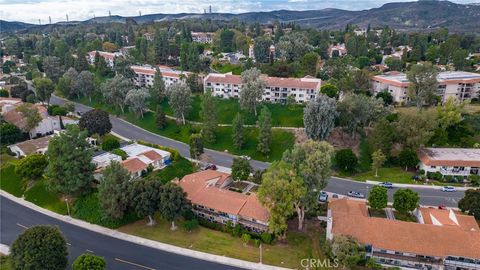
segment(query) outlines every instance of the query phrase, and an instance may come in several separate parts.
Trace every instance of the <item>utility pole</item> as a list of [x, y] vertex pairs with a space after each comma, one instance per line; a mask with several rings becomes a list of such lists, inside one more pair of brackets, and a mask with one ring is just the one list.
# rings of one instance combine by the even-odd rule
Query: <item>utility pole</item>
[[68, 198], [65, 198], [65, 201], [66, 203], [68, 216], [70, 216], [70, 211], [69, 207]]
[[49, 24], [53, 23], [51, 21], [51, 16], [49, 16]]
[[109, 11], [109, 17], [111, 17], [111, 11]]
[[212, 7], [213, 6], [209, 5], [209, 12], [211, 15], [212, 11]]
[[67, 22], [69, 21], [68, 14], [66, 14], [66, 18]]
[[41, 19], [38, 19], [39, 23], [40, 26], [41, 24]]

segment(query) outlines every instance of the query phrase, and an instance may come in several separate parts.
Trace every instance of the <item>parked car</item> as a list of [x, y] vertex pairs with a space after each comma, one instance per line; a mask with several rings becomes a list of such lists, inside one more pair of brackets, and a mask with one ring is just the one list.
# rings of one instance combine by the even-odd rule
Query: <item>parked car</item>
[[451, 186], [443, 186], [442, 189], [443, 192], [454, 192], [456, 191], [455, 187]]
[[241, 157], [240, 155], [240, 158], [245, 159], [249, 161], [251, 160], [251, 157], [246, 155], [242, 155]]
[[217, 170], [217, 168], [215, 164], [208, 164], [205, 168], [204, 170]]
[[325, 191], [321, 191], [319, 195], [318, 201], [323, 203], [328, 201], [328, 195]]
[[378, 184], [380, 185], [378, 186], [381, 186], [385, 188], [389, 189], [393, 188], [393, 184], [389, 182], [382, 182]]
[[354, 191], [349, 191], [348, 194], [348, 196], [356, 198], [365, 198], [365, 195], [362, 193]]

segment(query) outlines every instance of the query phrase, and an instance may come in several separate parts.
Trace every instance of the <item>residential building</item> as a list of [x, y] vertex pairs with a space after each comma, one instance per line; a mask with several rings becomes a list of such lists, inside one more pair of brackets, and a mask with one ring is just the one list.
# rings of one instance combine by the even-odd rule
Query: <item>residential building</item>
[[269, 214], [267, 209], [260, 204], [255, 193], [249, 195], [229, 190], [228, 186], [232, 183], [232, 179], [229, 174], [213, 170], [206, 170], [186, 175], [180, 180], [176, 180], [175, 183], [182, 187], [193, 207], [192, 208], [195, 214], [210, 221], [225, 224], [230, 221], [234, 224], [238, 224], [247, 229], [254, 232], [264, 232], [268, 230], [268, 224]]
[[[31, 138], [43, 136], [52, 134], [56, 130], [62, 130], [62, 125], [75, 124], [79, 121], [67, 117], [53, 116], [48, 115], [47, 110], [44, 106], [37, 104], [32, 104], [38, 111], [42, 119], [36, 127], [29, 131], [29, 134]], [[13, 104], [9, 102], [7, 106], [2, 106], [2, 110], [5, 108], [9, 111], [2, 113], [4, 121], [8, 122], [16, 126], [20, 129], [26, 132], [26, 128], [27, 122], [23, 115], [16, 108], [24, 102], [16, 102]], [[2, 102], [6, 98], [0, 98], [0, 105]]]
[[452, 148], [421, 148], [418, 154], [420, 160], [419, 169], [425, 171], [425, 174], [429, 172], [439, 172], [443, 175], [462, 176], [466, 177], [473, 174], [476, 175], [480, 175], [480, 149]]
[[[442, 102], [445, 102], [448, 98], [452, 97], [459, 101], [469, 100], [478, 96], [480, 92], [480, 74], [460, 71], [448, 71], [444, 72], [440, 72], [437, 77], [438, 82], [437, 95], [440, 96]], [[410, 83], [405, 74], [400, 72], [391, 72], [384, 74], [371, 77], [372, 90], [374, 94], [384, 91], [388, 91], [394, 97], [394, 101], [398, 103], [403, 103], [409, 100], [408, 95], [408, 88]]]
[[449, 270], [464, 269], [480, 269], [480, 229], [474, 218], [449, 210], [436, 210], [422, 208], [415, 213], [420, 222], [409, 222], [370, 216], [365, 201], [343, 199], [331, 200], [327, 214], [327, 239], [331, 240], [338, 235], [350, 236], [366, 247], [366, 257], [370, 258], [387, 267], [398, 267], [404, 269], [429, 269], [440, 270], [445, 269]]
[[89, 64], [94, 65], [95, 63], [95, 58], [97, 53], [98, 53], [100, 57], [104, 58], [106, 62], [108, 67], [113, 68], [114, 66], [115, 58], [118, 57], [122, 56], [123, 55], [119, 52], [112, 53], [108, 52], [100, 51], [89, 51], [87, 55], [87, 62], [88, 60]]
[[1, 97], [0, 100], [0, 114], [3, 115], [13, 109], [22, 104], [23, 104], [22, 100], [19, 98], [13, 98]]
[[191, 32], [191, 34], [193, 42], [202, 43], [212, 43], [213, 41], [213, 39], [214, 33], [206, 32]]
[[249, 44], [248, 55], [249, 58], [254, 59], [255, 59], [254, 50], [254, 44]]
[[[319, 92], [321, 85], [321, 80], [310, 76], [307, 76], [303, 78], [287, 78], [273, 77], [262, 75], [262, 79], [266, 81], [267, 85], [263, 91], [262, 100], [271, 102], [286, 103], [288, 98], [291, 97], [298, 103], [303, 103], [315, 99]], [[241, 76], [230, 73], [222, 74], [211, 73], [204, 78], [204, 91], [212, 91], [213, 95], [223, 98], [238, 98], [239, 96], [242, 84]]]
[[35, 139], [29, 140], [22, 142], [17, 143], [9, 146], [8, 147], [16, 156], [18, 158], [26, 156], [34, 153], [43, 154], [47, 151], [49, 142], [53, 135], [42, 137]]
[[330, 58], [337, 56], [341, 57], [346, 55], [347, 54], [347, 50], [345, 45], [343, 42], [342, 44], [330, 45], [328, 49], [327, 48], [327, 52]]
[[[152, 66], [148, 65], [139, 66], [135, 65], [130, 67], [135, 74], [134, 80], [134, 84], [139, 87], [149, 87], [153, 86], [155, 73], [156, 73], [156, 68]], [[166, 66], [160, 65], [158, 67], [161, 73], [166, 87], [178, 82], [191, 73], [182, 71]]]
[[104, 168], [108, 166], [113, 161], [119, 162], [131, 175], [132, 179], [138, 178], [148, 171], [149, 166], [154, 170], [162, 169], [171, 162], [170, 156], [171, 156], [170, 152], [147, 146], [135, 143], [129, 144], [120, 148], [122, 150], [129, 156], [124, 160], [118, 155], [107, 152], [93, 157], [92, 161], [97, 167], [95, 174], [96, 180], [101, 180], [101, 174]]

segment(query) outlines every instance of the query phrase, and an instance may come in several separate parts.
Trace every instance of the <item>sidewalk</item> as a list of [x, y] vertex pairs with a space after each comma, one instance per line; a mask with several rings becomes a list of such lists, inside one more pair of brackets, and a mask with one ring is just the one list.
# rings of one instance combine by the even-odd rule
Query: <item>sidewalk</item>
[[[426, 185], [408, 184], [392, 183], [394, 187], [411, 188], [419, 188], [432, 189], [441, 190], [443, 186], [433, 185]], [[459, 187], [455, 186], [455, 189], [465, 191], [469, 189], [475, 189], [475, 187]], [[377, 185], [382, 182], [376, 181], [368, 180], [364, 183], [373, 185]]]
[[245, 269], [266, 270], [282, 270], [287, 268], [278, 267], [274, 266], [251, 262], [241, 260], [207, 253], [188, 249], [175, 246], [131, 235], [76, 219], [66, 216], [58, 214], [40, 207], [32, 203], [16, 197], [0, 189], [0, 195], [21, 205], [61, 221], [67, 223], [98, 233], [111, 237], [130, 242], [156, 249], [198, 259]]

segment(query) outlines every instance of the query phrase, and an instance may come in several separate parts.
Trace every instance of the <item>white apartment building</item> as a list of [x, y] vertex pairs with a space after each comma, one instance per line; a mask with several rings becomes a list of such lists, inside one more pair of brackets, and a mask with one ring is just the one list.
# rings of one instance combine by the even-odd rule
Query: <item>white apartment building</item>
[[[266, 81], [267, 85], [263, 91], [262, 100], [271, 102], [286, 103], [289, 96], [293, 97], [297, 103], [303, 103], [316, 98], [320, 90], [322, 80], [309, 76], [302, 78], [283, 78], [266, 76], [262, 75], [262, 79]], [[225, 98], [238, 98], [239, 96], [242, 84], [241, 76], [237, 75], [232, 75], [231, 73], [219, 74], [211, 73], [204, 78], [204, 91], [211, 91], [214, 96]]]
[[[450, 96], [460, 101], [468, 100], [477, 97], [480, 92], [480, 74], [460, 71], [449, 71], [445, 72], [440, 72], [437, 77], [438, 85], [437, 94], [441, 97], [441, 101], [445, 102]], [[371, 79], [372, 89], [374, 94], [384, 91], [388, 91], [393, 96], [395, 103], [400, 103], [408, 101], [408, 90], [409, 82], [405, 73], [398, 72], [391, 72], [386, 74], [374, 76]]]
[[[149, 87], [153, 86], [155, 73], [156, 73], [156, 68], [152, 66], [148, 65], [139, 66], [135, 65], [130, 67], [135, 74], [134, 80], [134, 84], [139, 87]], [[170, 67], [166, 66], [159, 65], [158, 67], [161, 73], [166, 87], [178, 82], [191, 73], [187, 72], [176, 70]]]
[[191, 34], [193, 42], [202, 43], [212, 43], [213, 41], [213, 39], [214, 33], [206, 32], [191, 32]]
[[99, 56], [105, 59], [105, 60], [107, 64], [110, 68], [113, 68], [115, 59], [117, 57], [119, 57], [123, 55], [119, 52], [112, 53], [108, 52], [101, 51], [89, 51], [87, 55], [87, 60], [89, 64], [94, 65], [95, 63], [95, 57], [97, 52], [98, 52]]
[[480, 149], [454, 148], [421, 148], [418, 153], [420, 161], [419, 169], [426, 171], [424, 172], [439, 172], [443, 175], [464, 176], [468, 176], [472, 174], [480, 175]]

